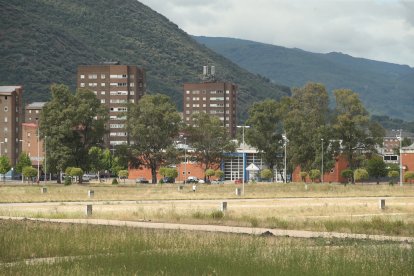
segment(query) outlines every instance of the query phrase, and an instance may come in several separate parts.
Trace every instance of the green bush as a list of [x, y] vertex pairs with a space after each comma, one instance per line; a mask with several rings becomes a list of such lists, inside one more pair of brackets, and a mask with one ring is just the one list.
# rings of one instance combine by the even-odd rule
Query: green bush
[[272, 170], [268, 169], [263, 169], [260, 173], [261, 178], [266, 179], [272, 180], [271, 179], [273, 178], [273, 174]]
[[414, 171], [407, 171], [404, 175], [404, 179], [406, 182], [410, 180], [413, 180], [414, 178]]
[[71, 185], [72, 183], [72, 178], [69, 176], [65, 176], [64, 183], [64, 185]]
[[312, 169], [311, 171], [310, 169], [309, 176], [311, 179], [313, 183], [315, 180], [320, 178], [321, 177], [321, 173], [320, 170], [316, 169]]
[[353, 171], [350, 169], [346, 169], [342, 171], [341, 170], [341, 175], [342, 177], [347, 179], [348, 182], [351, 182], [353, 177]]
[[113, 178], [112, 181], [112, 185], [118, 185], [118, 180], [115, 178]]
[[355, 181], [362, 181], [368, 179], [369, 175], [367, 171], [367, 170], [360, 168], [358, 169], [356, 169], [354, 173], [354, 177]]
[[389, 183], [390, 185], [394, 185], [395, 181], [399, 176], [400, 175], [399, 172], [400, 171], [392, 170], [388, 172], [388, 177], [392, 178], [391, 179]]
[[215, 171], [215, 175], [219, 180], [223, 179], [224, 175], [224, 172], [223, 171], [218, 169], [218, 170]]
[[308, 175], [308, 173], [306, 172], [300, 172], [300, 176], [303, 182], [306, 182], [306, 178]]

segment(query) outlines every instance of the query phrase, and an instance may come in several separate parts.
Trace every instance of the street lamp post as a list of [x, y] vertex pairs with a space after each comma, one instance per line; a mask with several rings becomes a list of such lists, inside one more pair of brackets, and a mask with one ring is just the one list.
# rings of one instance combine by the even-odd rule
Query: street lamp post
[[[22, 142], [21, 153], [23, 153], [23, 146], [24, 140], [19, 140], [19, 142]], [[24, 178], [22, 170], [21, 173], [22, 183], [24, 183]]]
[[47, 154], [47, 136], [44, 137], [45, 145], [44, 160], [44, 170], [45, 178], [44, 180], [46, 184], [47, 181], [47, 156], [46, 158]]
[[37, 125], [37, 181], [39, 185], [40, 181], [40, 141], [39, 137], [40, 133], [39, 129], [39, 125]]
[[187, 173], [187, 153], [186, 155], [187, 149], [187, 145], [186, 143], [187, 137], [184, 137], [185, 146], [184, 150], [185, 148], [185, 158], [184, 162], [185, 160], [184, 167], [184, 183], [183, 181], [184, 185], [186, 183]]
[[324, 181], [324, 142], [323, 144], [324, 140], [325, 139], [321, 138], [322, 146], [321, 164], [321, 181], [322, 185]]
[[242, 128], [242, 140], [243, 146], [242, 150], [243, 158], [243, 171], [242, 176], [243, 174], [242, 183], [242, 191], [243, 197], [245, 194], [245, 145], [244, 132], [245, 128], [250, 128], [250, 126], [242, 125], [244, 126], [237, 126], [237, 128]]
[[400, 169], [400, 186], [403, 186], [403, 173], [402, 156], [402, 129], [400, 129], [399, 132], [400, 132], [399, 139], [399, 153]]
[[284, 141], [284, 183], [287, 183], [287, 144], [288, 140], [286, 134], [283, 134], [282, 137]]

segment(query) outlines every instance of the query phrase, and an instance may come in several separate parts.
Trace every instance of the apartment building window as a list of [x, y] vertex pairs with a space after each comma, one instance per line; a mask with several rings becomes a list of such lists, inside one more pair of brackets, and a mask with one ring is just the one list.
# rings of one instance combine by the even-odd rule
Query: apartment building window
[[135, 85], [132, 81], [130, 84], [130, 87], [134, 87]]
[[8, 142], [8, 138], [4, 138], [4, 142], [7, 143]]
[[228, 90], [226, 90], [226, 94], [229, 94], [231, 92]]
[[132, 103], [135, 103], [135, 100], [134, 99], [130, 99], [131, 104]]
[[105, 87], [106, 84], [105, 83], [101, 83], [101, 87]]
[[199, 90], [196, 90], [192, 91], [192, 94], [200, 94], [200, 91]]
[[110, 124], [110, 128], [124, 128], [125, 125], [123, 124]]
[[190, 99], [190, 97], [186, 97], [186, 100], [189, 101]]
[[6, 127], [4, 127], [4, 132], [8, 132], [8, 128]]
[[101, 103], [105, 103], [105, 99], [101, 99]]
[[206, 101], [206, 97], [203, 97], [203, 101]]
[[186, 107], [190, 107], [190, 104], [186, 104]]
[[101, 74], [101, 79], [105, 79], [106, 77], [106, 75], [105, 74]]
[[190, 91], [188, 90], [187, 89], [186, 94], [190, 94]]
[[110, 95], [128, 95], [128, 92], [126, 91], [110, 91]]
[[190, 114], [190, 111], [188, 110], [187, 109], [186, 114]]
[[80, 75], [80, 79], [84, 79], [85, 77], [85, 75]]
[[6, 107], [8, 106], [4, 107], [4, 111], [7, 112], [8, 111], [8, 107]]
[[39, 110], [36, 110], [35, 113], [38, 114], [39, 112]]
[[80, 87], [85, 87], [85, 83], [80, 83]]
[[101, 95], [105, 95], [105, 91], [101, 91]]
[[203, 104], [203, 107], [206, 107], [206, 104]]
[[30, 115], [32, 112], [32, 110], [29, 110]]
[[193, 101], [199, 101], [199, 97], [193, 97]]
[[6, 122], [8, 122], [8, 118], [6, 116], [4, 119], [4, 122], [8, 123]]
[[127, 75], [126, 74], [122, 74], [121, 76], [121, 74], [117, 75], [113, 74], [115, 75], [110, 75], [110, 78], [127, 78]]
[[27, 137], [31, 137], [31, 133], [29, 131], [27, 134]]
[[94, 94], [97, 95], [97, 91], [93, 91]]
[[130, 91], [130, 95], [135, 95], [135, 92], [134, 91]]
[[199, 104], [194, 104], [191, 106], [195, 107], [199, 107]]
[[97, 85], [97, 83], [89, 83], [89, 85], [88, 83], [89, 87], [96, 87]]
[[97, 74], [89, 74], [88, 77], [88, 79], [97, 79]]

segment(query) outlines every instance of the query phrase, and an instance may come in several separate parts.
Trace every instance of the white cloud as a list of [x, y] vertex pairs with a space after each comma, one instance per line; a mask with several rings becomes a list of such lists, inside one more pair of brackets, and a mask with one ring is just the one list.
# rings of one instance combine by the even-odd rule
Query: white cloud
[[315, 52], [326, 52], [337, 51], [356, 56], [414, 66], [414, 0], [377, 0], [355, 1], [338, 0], [334, 1], [310, 0], [220, 0], [203, 1], [193, 0], [171, 0], [167, 1], [153, 0], [142, 0], [142, 2], [168, 18], [190, 34], [197, 35], [234, 37], [262, 42], [288, 47], [294, 47]]

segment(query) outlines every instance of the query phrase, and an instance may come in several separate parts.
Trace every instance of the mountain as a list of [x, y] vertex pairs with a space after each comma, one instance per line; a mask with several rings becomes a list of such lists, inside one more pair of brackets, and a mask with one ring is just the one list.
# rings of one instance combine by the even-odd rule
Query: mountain
[[51, 83], [64, 83], [75, 89], [77, 66], [81, 64], [96, 64], [106, 61], [119, 61], [123, 64], [134, 64], [145, 67], [147, 74], [147, 90], [151, 93], [159, 92], [169, 95], [177, 104], [179, 109], [182, 109], [182, 86], [184, 82], [199, 81], [203, 65], [215, 65], [218, 78], [237, 83], [239, 87], [239, 114], [245, 114], [247, 108], [252, 102], [268, 98], [278, 98], [290, 94], [290, 88], [272, 83], [264, 78], [251, 73], [196, 42], [193, 38], [181, 30], [166, 18], [136, 0], [105, 0], [95, 1], [73, 0], [12, 0], [0, 0], [0, 85], [24, 85], [24, 98], [26, 102], [49, 100], [50, 96], [49, 87]]
[[345, 54], [335, 52], [326, 54], [308, 52], [298, 49], [293, 49], [250, 41], [230, 38], [204, 37], [193, 37], [199, 42], [253, 73], [262, 75], [274, 82], [293, 87], [300, 87], [310, 81], [323, 83], [329, 91], [340, 88], [348, 88], [358, 93], [368, 110], [373, 114], [382, 115], [406, 120], [414, 121], [414, 69], [407, 66], [375, 61], [361, 58], [355, 58]]

